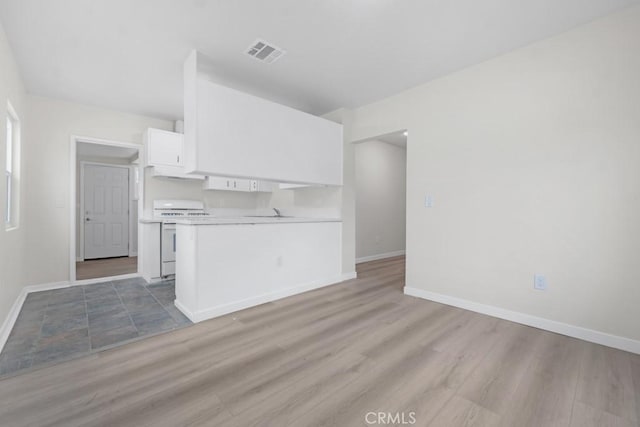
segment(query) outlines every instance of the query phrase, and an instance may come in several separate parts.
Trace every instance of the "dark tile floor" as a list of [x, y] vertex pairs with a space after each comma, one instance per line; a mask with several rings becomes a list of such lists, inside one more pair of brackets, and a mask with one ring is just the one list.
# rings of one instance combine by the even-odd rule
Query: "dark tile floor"
[[186, 326], [192, 323], [174, 307], [175, 296], [174, 281], [170, 280], [149, 285], [141, 278], [109, 282], [31, 293], [27, 297], [7, 342], [0, 356], [0, 376], [46, 363], [71, 358], [142, 337]]

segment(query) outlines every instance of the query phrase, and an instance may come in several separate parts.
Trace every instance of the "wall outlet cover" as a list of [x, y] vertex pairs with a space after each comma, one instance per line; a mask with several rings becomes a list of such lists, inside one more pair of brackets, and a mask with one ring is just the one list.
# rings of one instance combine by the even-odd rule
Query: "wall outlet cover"
[[534, 275], [534, 289], [539, 290], [547, 290], [547, 281], [545, 276], [541, 275]]
[[429, 208], [433, 207], [433, 196], [429, 195], [426, 195], [425, 198], [425, 207]]

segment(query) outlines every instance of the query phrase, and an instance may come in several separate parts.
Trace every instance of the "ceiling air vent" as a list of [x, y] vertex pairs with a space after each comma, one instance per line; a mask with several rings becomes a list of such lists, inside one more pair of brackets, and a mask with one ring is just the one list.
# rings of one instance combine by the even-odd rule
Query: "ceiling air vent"
[[246, 51], [248, 55], [259, 61], [268, 63], [272, 63], [283, 56], [287, 52], [282, 49], [275, 46], [261, 39], [257, 39]]

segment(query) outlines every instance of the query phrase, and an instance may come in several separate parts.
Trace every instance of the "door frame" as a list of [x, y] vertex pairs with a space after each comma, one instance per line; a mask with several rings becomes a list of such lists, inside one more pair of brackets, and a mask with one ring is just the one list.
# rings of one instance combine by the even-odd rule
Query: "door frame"
[[[128, 204], [127, 208], [128, 212], [127, 216], [128, 228], [127, 239], [128, 257], [132, 257], [131, 250], [131, 245], [132, 235], [131, 224], [132, 220], [131, 205], [132, 198], [131, 191], [132, 190], [131, 181], [132, 169], [130, 165], [121, 165], [104, 163], [89, 161], [80, 161], [80, 187], [79, 191], [80, 205], [80, 216], [83, 219], [82, 226], [78, 227], [79, 231], [79, 256], [76, 261], [85, 261], [85, 247], [84, 236], [85, 232], [84, 225], [85, 199], [85, 166], [99, 166], [119, 168], [128, 170], [127, 190], [128, 198]], [[77, 218], [79, 221], [81, 218]]]
[[[119, 278], [142, 277], [141, 270], [142, 265], [141, 261], [144, 249], [141, 244], [141, 227], [138, 227], [138, 246], [137, 251], [138, 261], [137, 272], [130, 274], [100, 278], [98, 279], [76, 280], [76, 264], [77, 258], [76, 253], [77, 249], [76, 244], [76, 198], [78, 189], [76, 181], [78, 177], [76, 168], [77, 156], [77, 144], [81, 142], [86, 143], [126, 148], [133, 148], [138, 150], [139, 164], [130, 166], [130, 192], [132, 175], [135, 177], [135, 169], [138, 168], [138, 218], [134, 219], [139, 221], [144, 209], [144, 174], [143, 161], [145, 154], [145, 147], [140, 144], [102, 139], [98, 138], [74, 135], [71, 135], [70, 139], [69, 162], [70, 167], [69, 228], [69, 280], [70, 284], [84, 284], [93, 283], [111, 280], [115, 278]], [[83, 227], [79, 227], [83, 238], [84, 234]], [[80, 198], [84, 198], [83, 193]]]
[[[402, 255], [407, 255], [408, 229], [409, 220], [408, 197], [405, 197], [405, 246], [404, 250], [377, 255], [369, 256], [357, 258], [357, 233], [354, 232], [354, 261], [355, 265], [360, 263]], [[350, 141], [352, 146], [374, 140], [378, 140], [381, 138], [402, 132], [405, 136], [406, 140], [406, 144], [405, 149], [406, 153], [405, 188], [406, 194], [409, 194], [409, 187], [410, 183], [408, 178], [409, 168], [409, 147], [410, 133], [408, 128], [401, 128], [396, 130], [379, 134], [375, 134], [368, 137]], [[357, 206], [356, 199], [358, 195], [356, 185], [356, 175], [357, 173], [355, 165], [356, 161], [355, 147], [352, 147], [353, 151], [353, 169], [354, 173], [353, 177], [354, 205], [354, 231], [357, 230]], [[405, 274], [409, 263], [409, 257], [405, 257]]]

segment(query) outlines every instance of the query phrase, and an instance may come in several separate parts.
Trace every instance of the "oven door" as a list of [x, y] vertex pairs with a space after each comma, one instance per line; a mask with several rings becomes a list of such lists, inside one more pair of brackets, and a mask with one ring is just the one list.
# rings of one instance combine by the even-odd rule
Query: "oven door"
[[163, 224], [162, 229], [161, 252], [162, 270], [161, 274], [164, 276], [175, 274], [176, 244], [176, 224]]

